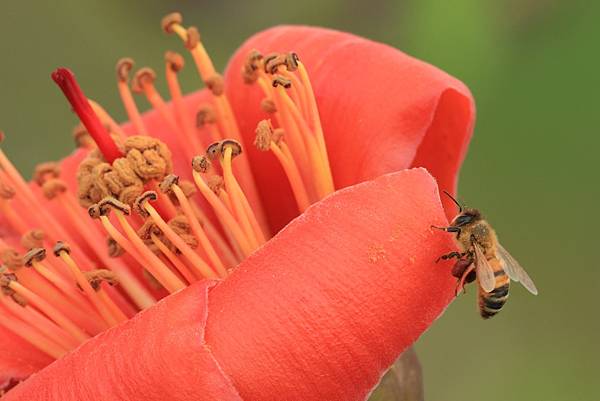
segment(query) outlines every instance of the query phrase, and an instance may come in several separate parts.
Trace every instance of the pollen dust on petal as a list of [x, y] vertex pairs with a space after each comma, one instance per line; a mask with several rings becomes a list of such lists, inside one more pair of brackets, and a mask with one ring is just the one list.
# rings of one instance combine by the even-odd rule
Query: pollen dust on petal
[[367, 255], [370, 263], [378, 263], [382, 261], [387, 260], [387, 253], [383, 244], [379, 243], [375, 243], [368, 246]]

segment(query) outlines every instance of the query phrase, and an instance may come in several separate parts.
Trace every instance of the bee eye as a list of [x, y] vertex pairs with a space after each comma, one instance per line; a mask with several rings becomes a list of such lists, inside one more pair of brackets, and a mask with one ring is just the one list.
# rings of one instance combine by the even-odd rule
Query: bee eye
[[456, 226], [462, 226], [467, 224], [471, 222], [473, 218], [471, 215], [461, 215], [456, 218], [455, 223]]

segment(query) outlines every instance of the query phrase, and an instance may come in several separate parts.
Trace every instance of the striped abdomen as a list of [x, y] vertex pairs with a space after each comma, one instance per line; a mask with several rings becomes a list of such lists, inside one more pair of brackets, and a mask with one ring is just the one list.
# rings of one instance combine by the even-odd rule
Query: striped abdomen
[[494, 270], [495, 282], [494, 290], [487, 294], [483, 289], [479, 288], [479, 304], [480, 314], [483, 319], [487, 319], [490, 318], [499, 312], [506, 302], [509, 294], [509, 288], [510, 280], [506, 273], [502, 268], [499, 261], [494, 258], [488, 261]]

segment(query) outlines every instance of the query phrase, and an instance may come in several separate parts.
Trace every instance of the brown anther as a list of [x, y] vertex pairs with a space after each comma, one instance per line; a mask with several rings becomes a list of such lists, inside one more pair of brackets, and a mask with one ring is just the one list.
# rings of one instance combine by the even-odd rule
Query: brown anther
[[[198, 245], [198, 240], [192, 232], [191, 227], [188, 220], [186, 216], [182, 215], [177, 215], [167, 223], [175, 233], [184, 240], [185, 243], [192, 248], [196, 248]], [[175, 248], [171, 249], [176, 253], [181, 252]]]
[[277, 111], [276, 106], [273, 100], [268, 98], [263, 98], [261, 101], [260, 106], [263, 111], [267, 113], [272, 114], [276, 112]]
[[53, 199], [60, 194], [67, 191], [67, 187], [66, 183], [62, 180], [57, 178], [52, 178], [54, 179], [50, 179], [43, 183], [42, 187], [42, 191], [44, 195], [47, 199]]
[[278, 55], [274, 57], [270, 57], [269, 59], [265, 58], [265, 62], [264, 67], [265, 72], [269, 74], [273, 74], [277, 73], [279, 66], [286, 65], [287, 65], [287, 55], [285, 54], [278, 54]]
[[273, 87], [282, 86], [287, 89], [291, 87], [291, 81], [288, 79], [281, 76], [277, 76], [273, 79], [272, 84]]
[[152, 219], [147, 219], [141, 227], [137, 231], [138, 236], [142, 239], [146, 241], [151, 239], [152, 234], [162, 239], [163, 234], [159, 227], [156, 225]]
[[25, 253], [23, 257], [23, 264], [28, 267], [32, 266], [34, 261], [40, 262], [41, 261], [45, 259], [46, 255], [46, 250], [43, 248], [34, 248]]
[[0, 181], [0, 198], [5, 199], [9, 199], [13, 198], [16, 194], [16, 192], [14, 188]]
[[263, 57], [262, 54], [255, 49], [254, 49], [247, 55], [246, 61], [242, 67], [242, 76], [246, 84], [250, 84], [255, 83], [259, 76], [258, 72]]
[[136, 72], [133, 77], [131, 88], [134, 93], [142, 93], [144, 89], [143, 88], [147, 85], [152, 85], [156, 79], [156, 74], [153, 69], [147, 67], [143, 67]]
[[187, 49], [192, 50], [200, 43], [200, 34], [197, 28], [193, 26], [192, 26], [187, 29], [187, 38], [185, 42], [185, 45]]
[[47, 179], [56, 178], [60, 177], [60, 168], [58, 163], [54, 162], [46, 162], [37, 165], [34, 170], [32, 179], [40, 186], [44, 184]]
[[207, 186], [217, 195], [219, 195], [222, 189], [223, 191], [224, 188], [224, 180], [222, 176], [218, 175], [213, 175], [208, 178], [207, 182]]
[[211, 160], [214, 160], [221, 156], [221, 142], [214, 142], [207, 147], [206, 152], [206, 157]]
[[159, 188], [161, 192], [167, 194], [171, 192], [172, 188], [172, 186], [178, 184], [179, 180], [179, 176], [178, 176], [174, 174], [169, 174], [163, 179], [159, 185]]
[[10, 269], [14, 271], [20, 269], [23, 265], [23, 259], [19, 253], [15, 249], [11, 248], [6, 248], [0, 252], [0, 259], [5, 266]]
[[298, 68], [299, 58], [297, 54], [293, 52], [291, 52], [286, 54], [285, 61], [286, 67], [288, 71], [292, 72], [297, 70]]
[[130, 206], [118, 200], [113, 197], [104, 197], [98, 204], [99, 211], [101, 216], [106, 216], [114, 209], [118, 210], [125, 215], [129, 215], [131, 212]]
[[207, 105], [201, 107], [198, 111], [196, 115], [196, 123], [197, 127], [202, 127], [207, 124], [212, 124], [216, 122], [216, 116], [215, 112], [213, 108]]
[[186, 180], [181, 180], [178, 185], [186, 197], [186, 198], [190, 198], [192, 196], [197, 192], [197, 188], [195, 184], [190, 181]]
[[263, 60], [263, 56], [261, 52], [260, 52], [256, 49], [252, 49], [249, 53], [246, 59], [246, 64], [248, 64], [251, 68], [255, 70], [259, 68], [259, 63]]
[[166, 51], [165, 54], [165, 60], [168, 65], [168, 67], [172, 69], [173, 71], [177, 72], [179, 71], [184, 67], [185, 63], [184, 59], [182, 55], [176, 52], [170, 51]]
[[39, 248], [43, 247], [43, 242], [45, 238], [44, 232], [40, 229], [32, 229], [25, 233], [21, 238], [21, 245], [26, 249]]
[[10, 288], [10, 284], [13, 280], [14, 281], [18, 282], [18, 277], [13, 273], [5, 273], [7, 272], [0, 274], [0, 287], [5, 295], [13, 295], [11, 294], [15, 292]]
[[[210, 169], [212, 164], [208, 157], [203, 155], [201, 156], [195, 156], [192, 160], [192, 167], [194, 171], [202, 173], [207, 173]], [[218, 145], [218, 143], [215, 144]]]
[[172, 26], [175, 24], [181, 24], [183, 20], [182, 15], [178, 12], [174, 12], [169, 14], [168, 14], [162, 18], [161, 23], [161, 27], [166, 33], [170, 34], [174, 33], [173, 32]]
[[205, 84], [210, 91], [216, 96], [221, 96], [224, 92], [224, 80], [222, 76], [220, 74], [216, 73], [210, 77], [205, 80]]
[[155, 191], [146, 191], [136, 199], [133, 205], [135, 211], [144, 218], [149, 217], [149, 214], [144, 207], [146, 202], [153, 201], [157, 200], [158, 197]]
[[280, 128], [276, 128], [273, 132], [271, 138], [272, 141], [277, 144], [281, 141], [284, 136], [285, 132], [284, 129]]
[[112, 237], [108, 237], [107, 239], [108, 255], [111, 257], [115, 258], [120, 256], [124, 254], [124, 250]]
[[93, 219], [99, 219], [102, 215], [100, 208], [98, 204], [92, 204], [92, 205], [88, 207], [87, 211], [89, 216]]
[[263, 59], [264, 72], [268, 74], [270, 73], [269, 69], [266, 67], [272, 63], [272, 60], [277, 59], [279, 56], [280, 58], [280, 53], [274, 52], [275, 53], [270, 53], [264, 56]]
[[242, 152], [242, 148], [241, 144], [237, 141], [233, 139], [226, 139], [222, 141], [221, 142], [221, 154], [225, 154], [224, 153], [227, 148], [231, 148], [232, 150], [232, 155], [231, 153], [232, 158], [239, 156]]
[[273, 128], [271, 124], [270, 120], [261, 120], [257, 125], [255, 132], [256, 136], [255, 139], [254, 144], [258, 149], [262, 151], [266, 151], [270, 150], [271, 143], [272, 139]]
[[83, 272], [85, 277], [91, 286], [95, 291], [100, 291], [102, 282], [105, 282], [111, 286], [118, 285], [119, 281], [115, 273], [109, 270], [105, 269], [97, 269], [89, 271]]
[[23, 306], [27, 305], [27, 300], [17, 293], [10, 287], [10, 283], [14, 281], [18, 283], [18, 277], [13, 273], [9, 273], [3, 272], [0, 276], [0, 290], [4, 295], [9, 296], [18, 304]]
[[87, 148], [92, 147], [96, 145], [93, 139], [89, 133], [82, 124], [78, 124], [72, 131], [72, 135], [75, 141], [77, 147], [82, 148]]
[[119, 81], [123, 82], [127, 82], [129, 78], [129, 75], [134, 65], [134, 60], [131, 58], [121, 58], [116, 65], [116, 74]]
[[53, 253], [56, 257], [60, 257], [63, 252], [67, 253], [65, 254], [69, 254], [71, 253], [71, 249], [68, 243], [61, 241], [57, 241], [53, 248]]

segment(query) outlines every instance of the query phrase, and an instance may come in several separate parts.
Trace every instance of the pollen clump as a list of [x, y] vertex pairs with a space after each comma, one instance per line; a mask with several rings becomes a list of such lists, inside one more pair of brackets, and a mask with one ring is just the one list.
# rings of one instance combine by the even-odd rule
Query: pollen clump
[[104, 161], [99, 152], [93, 152], [81, 163], [77, 174], [78, 186], [78, 196], [81, 206], [89, 207], [106, 197], [113, 197], [128, 205], [132, 205], [136, 198], [143, 192], [145, 184], [151, 180], [160, 180], [172, 172], [172, 156], [170, 151], [164, 143], [154, 138], [145, 136], [131, 136], [124, 141], [123, 148], [125, 156], [114, 160], [112, 165]]
[[43, 247], [43, 243], [45, 239], [45, 234], [42, 230], [38, 229], [32, 229], [27, 232], [22, 236], [21, 241], [21, 245], [26, 249], [39, 248]]

